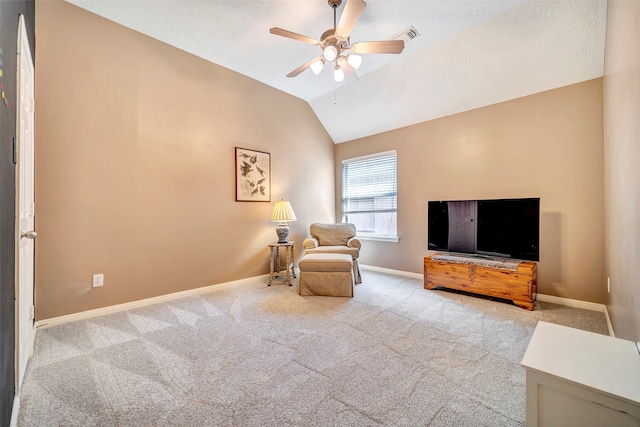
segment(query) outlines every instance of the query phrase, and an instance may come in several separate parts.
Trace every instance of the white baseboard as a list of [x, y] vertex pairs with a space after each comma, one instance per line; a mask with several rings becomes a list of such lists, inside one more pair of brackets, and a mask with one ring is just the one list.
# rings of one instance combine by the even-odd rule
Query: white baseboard
[[[131, 309], [169, 301], [185, 297], [254, 283], [259, 280], [268, 280], [268, 274], [249, 278], [174, 293], [116, 305], [38, 321], [34, 325], [38, 329], [103, 315], [109, 314]], [[606, 305], [544, 294], [537, 294], [537, 300], [577, 308], [585, 309], [604, 313], [611, 336], [615, 336]], [[361, 264], [361, 269], [423, 280], [423, 274], [385, 268]]]
[[615, 337], [614, 331], [612, 325], [606, 305], [602, 304], [578, 300], [543, 294], [537, 294], [537, 301], [548, 302], [566, 306], [600, 312], [604, 313], [610, 336]]
[[188, 290], [126, 303], [71, 314], [48, 319], [40, 320], [35, 323], [35, 328], [40, 329], [71, 322], [94, 317], [146, 306], [169, 301], [189, 296], [202, 294], [248, 284], [253, 284], [259, 281], [268, 281], [269, 274], [249, 278]]
[[604, 312], [606, 306], [602, 304], [595, 303], [567, 298], [544, 294], [537, 294], [537, 301], [548, 302], [566, 306], [594, 311]]
[[360, 264], [360, 267], [365, 270], [368, 270], [383, 273], [396, 275], [406, 277], [423, 280], [424, 278], [423, 273], [416, 273], [379, 267], [367, 265]]
[[[615, 335], [611, 321], [606, 304], [604, 307], [604, 313], [607, 324], [609, 330], [610, 336], [615, 337]], [[640, 351], [640, 346], [639, 349]]]
[[17, 427], [18, 413], [19, 415], [20, 405], [20, 397], [15, 395], [12, 410], [9, 427]]

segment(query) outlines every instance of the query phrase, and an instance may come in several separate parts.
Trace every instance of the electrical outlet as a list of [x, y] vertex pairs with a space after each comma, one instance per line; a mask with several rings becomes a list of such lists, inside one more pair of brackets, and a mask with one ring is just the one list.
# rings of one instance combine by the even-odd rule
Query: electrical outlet
[[607, 277], [607, 290], [609, 294], [611, 291], [610, 277]]
[[92, 283], [93, 287], [102, 287], [104, 284], [104, 274], [94, 274]]

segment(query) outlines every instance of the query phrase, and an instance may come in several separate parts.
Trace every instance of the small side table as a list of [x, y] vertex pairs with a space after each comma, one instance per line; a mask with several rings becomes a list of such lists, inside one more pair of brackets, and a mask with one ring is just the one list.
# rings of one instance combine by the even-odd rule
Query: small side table
[[526, 425], [531, 427], [546, 426], [576, 426], [595, 427], [606, 426], [627, 427], [640, 426], [640, 357], [634, 342], [545, 322], [539, 320], [521, 363], [526, 371]]
[[[286, 272], [286, 282], [292, 287], [291, 276], [296, 278], [294, 260], [294, 241], [289, 241], [285, 243], [275, 243], [269, 244], [270, 256], [270, 273], [268, 286], [271, 286], [273, 281], [274, 276], [278, 277], [283, 271]], [[284, 269], [281, 268], [280, 261], [280, 248], [284, 248], [286, 251], [286, 265]]]

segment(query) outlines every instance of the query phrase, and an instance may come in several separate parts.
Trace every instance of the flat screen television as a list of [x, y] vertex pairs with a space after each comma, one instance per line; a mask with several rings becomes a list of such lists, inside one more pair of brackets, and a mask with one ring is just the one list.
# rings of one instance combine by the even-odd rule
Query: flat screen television
[[539, 236], [540, 198], [519, 198], [515, 199], [436, 201], [428, 201], [428, 250], [445, 251], [524, 260], [539, 261]]

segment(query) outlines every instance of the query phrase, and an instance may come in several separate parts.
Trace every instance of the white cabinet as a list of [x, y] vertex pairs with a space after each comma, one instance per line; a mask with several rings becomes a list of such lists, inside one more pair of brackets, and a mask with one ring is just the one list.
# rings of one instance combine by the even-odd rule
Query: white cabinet
[[624, 427], [629, 426], [640, 427], [640, 355], [635, 344], [629, 341], [544, 322], [539, 322], [522, 361], [522, 365], [526, 370], [526, 427], [560, 427], [564, 426], [597, 427], [607, 426]]

